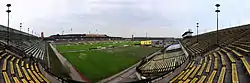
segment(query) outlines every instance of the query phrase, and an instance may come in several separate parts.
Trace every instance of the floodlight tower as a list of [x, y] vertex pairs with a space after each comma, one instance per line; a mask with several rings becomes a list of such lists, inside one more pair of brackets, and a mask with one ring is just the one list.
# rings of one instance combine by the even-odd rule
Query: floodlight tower
[[20, 23], [20, 32], [22, 28], [22, 23]]
[[197, 21], [196, 23], [197, 27], [196, 25], [197, 29], [197, 34], [196, 39], [197, 37], [197, 44], [198, 42], [198, 31], [199, 23]]
[[10, 8], [11, 4], [8, 4], [6, 5], [8, 9], [6, 11], [8, 14], [8, 18], [7, 31], [7, 45], [9, 45], [10, 37], [9, 39], [10, 36], [9, 31], [10, 33], [9, 24], [9, 13], [12, 11], [8, 8]]
[[214, 5], [218, 8], [214, 11], [217, 13], [217, 32], [216, 30], [217, 34], [216, 43], [218, 45], [219, 44], [218, 39], [218, 13], [221, 11], [219, 10], [220, 4], [219, 4]]
[[30, 40], [29, 27], [28, 29], [28, 40]]

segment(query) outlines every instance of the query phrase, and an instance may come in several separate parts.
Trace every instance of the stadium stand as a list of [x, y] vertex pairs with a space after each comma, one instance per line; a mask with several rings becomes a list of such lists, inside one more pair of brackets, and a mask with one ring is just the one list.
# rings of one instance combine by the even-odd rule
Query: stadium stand
[[[24, 61], [24, 59], [16, 57], [16, 56], [11, 55], [8, 53], [4, 51], [3, 51], [0, 53], [2, 58], [0, 59], [5, 62], [1, 65], [3, 77], [4, 77], [4, 81], [7, 83], [15, 82], [16, 83], [22, 81], [33, 81], [37, 83], [44, 82], [43, 80], [49, 80], [47, 78], [43, 78], [43, 79], [42, 81], [41, 77], [45, 77], [39, 73], [41, 72], [38, 69], [32, 70], [34, 72], [31, 72], [30, 67], [30, 62], [28, 62]], [[20, 61], [22, 61], [22, 63], [26, 63], [26, 67], [22, 66], [21, 65]], [[41, 80], [37, 80], [38, 77]], [[37, 62], [33, 62], [31, 64], [35, 63]], [[37, 74], [37, 73], [41, 75], [39, 76]], [[45, 81], [48, 83], [49, 83], [49, 81]], [[29, 73], [26, 72], [28, 71]]]
[[[168, 72], [171, 74], [165, 74], [168, 75], [176, 75], [169, 78], [157, 77], [162, 79], [161, 80], [157, 79], [157, 80], [161, 82], [165, 80], [165, 82], [176, 83], [190, 82], [191, 83], [215, 83], [213, 82], [222, 83], [247, 83], [250, 81], [249, 77], [250, 73], [250, 64], [249, 66], [250, 60], [249, 54], [250, 48], [250, 25], [242, 25], [244, 26], [239, 26], [220, 30], [218, 35], [219, 39], [219, 43], [217, 45], [216, 40], [216, 33], [215, 31], [198, 35], [198, 43], [196, 39], [197, 37], [195, 36], [191, 37], [182, 39], [180, 41], [183, 46], [187, 51], [189, 55], [188, 60], [189, 58], [189, 61], [187, 65], [179, 71], [173, 72]], [[150, 61], [144, 65], [148, 65], [148, 63], [152, 63], [152, 61]], [[156, 64], [154, 65], [150, 65], [153, 67], [160, 64]], [[154, 83], [156, 79], [151, 79], [150, 81], [154, 80]], [[174, 70], [179, 67], [176, 67], [172, 70]], [[166, 63], [170, 63], [168, 62], [164, 62], [164, 64]], [[173, 74], [176, 73], [178, 74]]]
[[[79, 81], [75, 81], [70, 78], [66, 78], [60, 77], [52, 73], [49, 68], [50, 65], [48, 61], [49, 61], [47, 57], [46, 46], [47, 42], [46, 42], [42, 40], [44, 38], [40, 38], [31, 34], [20, 31], [15, 29], [9, 28], [10, 29], [9, 33], [7, 33], [7, 27], [0, 25], [0, 60], [1, 64], [0, 65], [0, 69], [3, 71], [0, 71], [0, 83], [44, 83], [57, 82], [55, 83], [62, 82], [77, 82]], [[11, 34], [9, 37], [6, 36], [7, 34]], [[45, 77], [44, 73], [47, 73]], [[50, 79], [47, 79], [49, 75]], [[53, 79], [53, 81], [50, 80]]]
[[138, 66], [137, 69], [142, 75], [148, 78], [148, 77], [152, 77], [164, 75], [166, 73], [172, 72], [174, 69], [178, 67], [185, 62], [187, 58], [183, 52], [183, 50], [182, 52], [179, 46], [177, 49], [176, 45], [170, 45], [164, 49], [166, 50], [162, 52], [165, 52], [163, 53], [157, 54], [149, 59], [148, 60], [147, 62], [143, 64], [144, 63], [140, 63], [143, 65]]

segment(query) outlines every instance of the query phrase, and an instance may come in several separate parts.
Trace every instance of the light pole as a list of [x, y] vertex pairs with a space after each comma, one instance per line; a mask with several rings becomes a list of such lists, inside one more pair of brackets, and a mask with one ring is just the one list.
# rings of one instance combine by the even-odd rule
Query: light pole
[[20, 32], [22, 28], [22, 23], [20, 23]]
[[[22, 33], [21, 32], [22, 27], [22, 23], [20, 23], [20, 37], [21, 37]], [[21, 41], [22, 38], [20, 38], [20, 43]]]
[[30, 40], [29, 27], [28, 29], [28, 40]]
[[10, 38], [9, 31], [10, 33], [9, 26], [9, 14], [11, 11], [9, 8], [11, 5], [12, 4], [8, 4], [6, 5], [8, 8], [9, 9], [5, 11], [8, 13], [8, 22], [7, 27], [8, 25], [7, 30], [7, 45], [9, 45], [9, 40], [10, 40], [9, 36]]
[[197, 44], [198, 42], [198, 31], [199, 23], [197, 21], [196, 25], [197, 24], [196, 28], [197, 26]]
[[219, 10], [220, 4], [219, 4], [214, 5], [218, 8], [214, 11], [217, 13], [217, 33], [216, 44], [218, 45], [219, 44], [218, 39], [218, 13], [221, 11]]

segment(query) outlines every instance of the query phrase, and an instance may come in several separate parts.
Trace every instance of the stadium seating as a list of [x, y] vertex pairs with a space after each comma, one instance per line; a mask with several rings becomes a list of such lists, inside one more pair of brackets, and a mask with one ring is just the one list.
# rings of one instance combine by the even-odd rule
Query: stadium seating
[[[1, 59], [3, 62], [1, 66], [2, 70], [2, 74], [4, 78], [4, 82], [7, 83], [16, 82], [14, 83], [19, 83], [21, 82], [26, 83], [30, 82], [31, 83], [41, 83], [39, 82], [45, 83], [43, 82], [49, 83], [49, 80], [42, 75], [39, 70], [36, 62], [32, 62], [32, 63], [24, 61], [23, 59], [10, 54], [3, 51], [1, 51]], [[32, 67], [36, 66], [35, 67], [35, 68]], [[24, 65], [25, 64], [27, 65]]]
[[[189, 62], [187, 66], [178, 74], [169, 81], [171, 83], [186, 82], [195, 83], [211, 83], [215, 82], [220, 83], [230, 82], [235, 83], [245, 82], [247, 81], [240, 80], [240, 76], [245, 78], [249, 78], [250, 72], [250, 64], [249, 66], [250, 58], [249, 54], [250, 50], [250, 25], [245, 25], [243, 26], [239, 26], [236, 28], [230, 28], [222, 30], [219, 31], [219, 42], [217, 45], [216, 40], [216, 32], [211, 32], [199, 35], [198, 37], [199, 41], [197, 43], [195, 35], [194, 37], [193, 37], [181, 40], [181, 41], [183, 45], [191, 56], [193, 61]], [[198, 61], [200, 62], [198, 63], [193, 64], [196, 66], [195, 70], [192, 70], [193, 67], [189, 67], [195, 62], [199, 62]], [[229, 77], [230, 78], [232, 79], [229, 80], [224, 80]], [[188, 72], [192, 72], [191, 76]], [[239, 73], [241, 74], [243, 75], [239, 75]]]
[[143, 74], [148, 75], [150, 75], [152, 73], [156, 73], [169, 72], [173, 70], [182, 64], [186, 59], [186, 58], [183, 52], [181, 51], [176, 51], [178, 52], [173, 52], [161, 54], [157, 55], [154, 57], [149, 61], [143, 65], [139, 67], [139, 68]]

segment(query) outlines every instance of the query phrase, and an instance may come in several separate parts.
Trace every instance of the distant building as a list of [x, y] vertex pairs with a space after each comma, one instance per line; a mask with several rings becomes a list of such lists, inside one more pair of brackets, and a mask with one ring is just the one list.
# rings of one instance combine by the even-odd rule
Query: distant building
[[151, 40], [167, 40], [167, 41], [171, 40], [175, 40], [175, 38], [171, 37], [133, 37], [134, 40], [137, 41]]
[[56, 34], [58, 35], [53, 35], [49, 36], [48, 40], [49, 39], [55, 41], [94, 41], [109, 40], [122, 40], [122, 37], [111, 37], [104, 34], [66, 34], [62, 35]]
[[192, 37], [192, 33], [193, 33], [190, 28], [188, 31], [184, 32], [185, 33], [181, 36], [184, 38], [187, 38]]
[[44, 32], [41, 32], [41, 38], [43, 41], [44, 37]]

